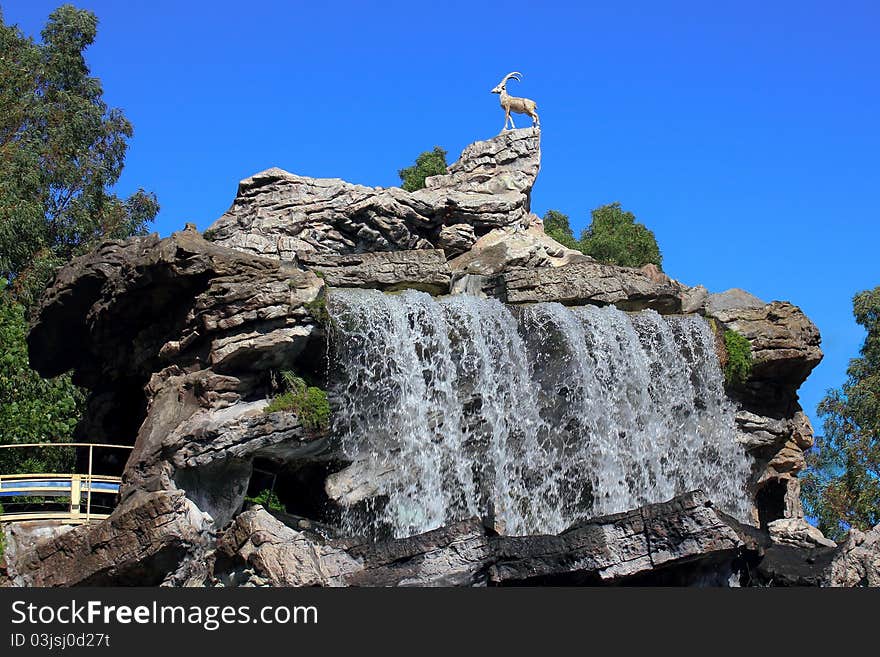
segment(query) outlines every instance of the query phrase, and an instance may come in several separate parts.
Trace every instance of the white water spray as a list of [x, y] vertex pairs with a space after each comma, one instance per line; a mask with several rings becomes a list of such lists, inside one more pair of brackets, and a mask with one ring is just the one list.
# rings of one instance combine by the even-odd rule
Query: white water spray
[[438, 300], [414, 290], [391, 296], [370, 289], [332, 292], [329, 307], [334, 327], [334, 428], [351, 460], [363, 462], [368, 472], [385, 473], [375, 479], [387, 504], [349, 516], [350, 530], [407, 536], [492, 510], [507, 534], [557, 533], [582, 518], [631, 509], [701, 487], [719, 507], [743, 519], [747, 513], [746, 483], [751, 461], [735, 440], [733, 406], [725, 395], [711, 331], [702, 317], [662, 317], [652, 310], [630, 315], [611, 307], [568, 308], [552, 302], [513, 310], [496, 301], [461, 295]]

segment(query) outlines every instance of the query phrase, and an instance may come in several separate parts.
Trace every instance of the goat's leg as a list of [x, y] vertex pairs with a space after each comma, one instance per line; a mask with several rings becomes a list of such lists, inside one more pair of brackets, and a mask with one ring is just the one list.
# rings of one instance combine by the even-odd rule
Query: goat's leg
[[533, 126], [538, 127], [540, 127], [540, 122], [539, 117], [537, 112], [533, 110], [533, 111], [529, 113], [531, 118], [533, 119]]
[[504, 124], [502, 130], [502, 132], [507, 130], [508, 128], [508, 123], [510, 119], [510, 114], [509, 110], [506, 110], [505, 115], [505, 119]]
[[513, 116], [512, 113], [508, 112], [508, 116], [510, 120], [511, 128], [514, 129], [515, 129], [515, 124], [513, 120]]

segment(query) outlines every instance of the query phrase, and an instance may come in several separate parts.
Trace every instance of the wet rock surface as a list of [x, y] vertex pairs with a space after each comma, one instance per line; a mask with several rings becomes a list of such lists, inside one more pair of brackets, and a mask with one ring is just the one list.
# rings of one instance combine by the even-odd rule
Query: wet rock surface
[[220, 540], [217, 563], [222, 581], [232, 581], [238, 573], [247, 572], [248, 581], [264, 585], [301, 586], [306, 585], [443, 586], [625, 583], [628, 578], [689, 563], [732, 560], [744, 544], [734, 528], [713, 510], [703, 494], [694, 491], [666, 503], [583, 522], [557, 536], [498, 537], [477, 518], [408, 538], [376, 543], [360, 543], [352, 539], [323, 541], [286, 527], [261, 508], [243, 513]]

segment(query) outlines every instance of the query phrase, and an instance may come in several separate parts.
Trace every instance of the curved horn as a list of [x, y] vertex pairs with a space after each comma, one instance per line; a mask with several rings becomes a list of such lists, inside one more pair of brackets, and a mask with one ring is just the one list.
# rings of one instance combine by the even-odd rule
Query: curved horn
[[521, 81], [521, 73], [514, 71], [515, 72], [508, 73], [503, 79], [500, 84], [502, 85], [506, 83], [511, 78], [517, 81]]

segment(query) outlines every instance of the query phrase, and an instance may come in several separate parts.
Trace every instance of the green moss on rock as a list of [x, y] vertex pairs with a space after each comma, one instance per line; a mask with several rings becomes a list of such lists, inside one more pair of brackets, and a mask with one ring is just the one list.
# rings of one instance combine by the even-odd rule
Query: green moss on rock
[[254, 504], [258, 504], [269, 510], [274, 511], [285, 512], [286, 508], [275, 492], [269, 489], [265, 489], [253, 497], [245, 497], [246, 501]]
[[747, 338], [733, 330], [724, 330], [724, 342], [728, 357], [724, 369], [725, 383], [730, 386], [743, 386], [747, 381], [751, 373], [753, 361], [751, 353], [751, 345]]
[[327, 393], [320, 388], [313, 386], [308, 386], [304, 380], [291, 372], [286, 371], [281, 374], [287, 390], [273, 398], [263, 411], [267, 413], [285, 411], [295, 413], [304, 427], [312, 431], [318, 431], [327, 429], [329, 425], [330, 409]]
[[330, 321], [329, 311], [327, 309], [326, 298], [322, 295], [313, 300], [304, 304], [304, 306], [311, 316], [319, 323], [326, 324]]

